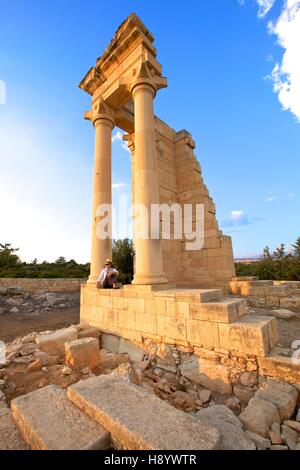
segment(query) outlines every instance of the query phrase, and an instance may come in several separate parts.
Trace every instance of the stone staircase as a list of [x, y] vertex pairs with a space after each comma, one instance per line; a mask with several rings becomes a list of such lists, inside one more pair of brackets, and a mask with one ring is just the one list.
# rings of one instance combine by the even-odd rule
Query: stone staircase
[[[224, 296], [222, 289], [175, 289], [168, 291], [159, 291], [154, 294], [156, 298], [171, 298], [178, 302], [184, 301], [189, 303], [189, 319], [201, 322], [196, 325], [200, 329], [213, 324], [218, 324], [218, 332], [219, 348], [241, 353], [245, 354], [256, 355], [264, 357], [268, 355], [276, 345], [278, 341], [278, 335], [276, 319], [272, 317], [250, 313], [246, 298], [238, 298], [231, 296]], [[217, 346], [212, 343], [204, 346]]]
[[111, 448], [133, 450], [149, 449], [158, 450], [207, 450], [220, 449], [221, 445], [220, 434], [218, 430], [195, 417], [174, 408], [148, 391], [131, 383], [123, 377], [113, 375], [94, 377], [78, 383], [69, 387], [67, 393], [53, 384], [13, 400], [11, 405], [13, 420], [23, 439], [19, 438], [19, 446], [29, 447], [34, 450], [103, 450]]

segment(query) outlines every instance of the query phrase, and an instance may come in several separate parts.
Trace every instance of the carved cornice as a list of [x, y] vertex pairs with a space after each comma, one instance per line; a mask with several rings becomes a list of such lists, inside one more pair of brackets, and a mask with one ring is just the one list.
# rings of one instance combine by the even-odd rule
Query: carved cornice
[[88, 93], [88, 94], [93, 95], [96, 90], [105, 82], [105, 78], [101, 72], [102, 71], [98, 70], [94, 67], [92, 67], [86, 75], [79, 85], [79, 89], [80, 88]]
[[[156, 59], [157, 51], [153, 45], [154, 37], [145, 26], [136, 14], [131, 14], [121, 25], [118, 29], [109, 45], [101, 57], [97, 59], [95, 66], [91, 68], [79, 85], [81, 89], [92, 95], [94, 100], [98, 100], [101, 95], [113, 107], [117, 109], [125, 104], [127, 99], [130, 99], [130, 90], [133, 83], [137, 78], [139, 74], [141, 79], [150, 73], [153, 84], [156, 91], [160, 88], [166, 87], [166, 80], [161, 77], [161, 73], [162, 67]], [[123, 87], [125, 90], [125, 95], [117, 90]]]

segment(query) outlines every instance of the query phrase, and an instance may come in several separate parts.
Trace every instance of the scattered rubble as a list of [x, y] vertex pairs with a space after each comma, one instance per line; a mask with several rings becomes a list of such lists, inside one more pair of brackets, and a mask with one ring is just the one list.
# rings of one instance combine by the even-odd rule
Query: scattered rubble
[[[172, 346], [164, 345], [160, 347], [151, 340], [145, 340], [144, 350], [138, 350], [137, 346], [130, 348], [131, 354], [107, 351], [102, 345], [113, 346], [113, 338], [109, 338], [109, 345], [105, 335], [95, 328], [91, 328], [86, 323], [59, 330], [28, 334], [9, 343], [6, 348], [6, 363], [0, 366], [0, 428], [2, 410], [10, 411], [7, 406], [12, 400], [46, 388], [55, 385], [63, 390], [80, 381], [111, 374], [120, 377], [144, 390], [150, 396], [155, 396], [182, 412], [196, 416], [200, 420], [218, 430], [221, 437], [221, 447], [228, 449], [244, 449], [275, 450], [298, 449], [300, 442], [300, 412], [297, 408], [299, 393], [296, 387], [282, 381], [268, 379], [260, 380], [252, 358], [230, 358], [235, 367], [229, 383], [234, 383], [234, 387], [223, 385], [218, 389], [219, 374], [213, 384], [194, 375], [194, 368], [199, 359], [183, 349], [179, 350]], [[204, 365], [208, 367], [206, 361], [210, 360], [211, 367], [221, 365], [221, 359], [216, 360], [216, 352], [199, 348], [198, 353], [205, 355]], [[0, 440], [0, 447], [8, 448], [8, 443]], [[15, 436], [16, 429], [12, 427], [9, 435]], [[224, 357], [224, 351], [220, 351], [220, 358]], [[9, 442], [16, 442], [13, 437]], [[50, 449], [52, 443], [47, 443]]]
[[29, 293], [24, 291], [19, 287], [14, 287], [8, 288], [0, 287], [0, 315], [7, 314], [19, 314], [22, 319], [22, 315], [30, 313], [33, 316], [39, 316], [46, 312], [56, 309], [63, 309], [72, 307], [78, 303], [79, 293], [69, 293], [71, 294], [61, 293], [45, 292]]

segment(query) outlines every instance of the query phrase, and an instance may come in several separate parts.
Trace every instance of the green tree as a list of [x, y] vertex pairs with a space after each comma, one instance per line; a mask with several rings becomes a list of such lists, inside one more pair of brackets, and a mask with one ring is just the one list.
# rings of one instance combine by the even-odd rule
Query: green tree
[[5, 243], [4, 244], [0, 244], [0, 266], [3, 267], [12, 267], [17, 265], [21, 262], [20, 261], [19, 257], [15, 254], [19, 249], [20, 248], [12, 248], [11, 244]]
[[266, 246], [263, 251], [263, 259], [271, 259], [272, 257], [272, 256], [270, 252], [270, 248], [267, 246]]
[[283, 260], [285, 258], [286, 254], [285, 249], [285, 245], [282, 243], [273, 253], [274, 258], [278, 260]]
[[295, 244], [292, 245], [292, 255], [296, 257], [300, 258], [300, 237], [298, 237], [295, 243]]
[[130, 283], [133, 277], [133, 261], [134, 255], [133, 244], [132, 240], [127, 238], [122, 240], [113, 240], [113, 244], [112, 251], [113, 253], [112, 258], [113, 264], [119, 272], [119, 278], [122, 283]]
[[60, 256], [55, 262], [55, 264], [61, 265], [66, 264], [67, 261], [66, 260], [63, 256]]

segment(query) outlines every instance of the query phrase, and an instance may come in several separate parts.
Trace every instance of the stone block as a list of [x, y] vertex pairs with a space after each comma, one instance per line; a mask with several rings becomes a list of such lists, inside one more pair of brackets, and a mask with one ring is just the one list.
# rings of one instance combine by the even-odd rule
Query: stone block
[[281, 298], [280, 301], [280, 306], [291, 310], [300, 311], [300, 296], [292, 296], [294, 297]]
[[266, 356], [270, 349], [274, 346], [278, 339], [277, 324], [275, 318], [252, 314], [246, 316], [232, 324], [218, 324], [220, 343], [220, 347], [242, 353], [246, 353], [251, 355]]
[[281, 308], [282, 309], [272, 310], [270, 313], [270, 315], [274, 316], [276, 318], [281, 319], [288, 320], [292, 319], [296, 317], [296, 313], [291, 311], [290, 310]]
[[268, 381], [265, 387], [257, 391], [256, 396], [261, 399], [271, 402], [277, 406], [279, 413], [281, 421], [288, 419], [292, 416], [296, 407], [298, 395], [296, 388], [289, 384], [284, 382]]
[[118, 336], [106, 333], [103, 333], [101, 339], [101, 345], [103, 349], [105, 349], [110, 352], [114, 353], [118, 353], [119, 349], [119, 345], [120, 339]]
[[99, 424], [93, 420], [70, 402], [65, 391], [54, 385], [50, 385], [41, 389], [15, 399], [11, 403], [14, 420], [21, 432], [23, 438], [30, 446], [34, 450], [102, 450], [110, 448], [111, 445], [109, 433]]
[[78, 331], [78, 339], [87, 338], [95, 338], [99, 340], [101, 336], [101, 333], [99, 329], [93, 328], [87, 328], [80, 331]]
[[94, 338], [84, 338], [65, 343], [66, 362], [77, 368], [82, 369], [89, 367], [90, 369], [94, 369], [100, 365], [100, 352], [99, 343], [98, 339]]
[[208, 360], [194, 356], [184, 356], [179, 367], [179, 369], [182, 375], [192, 382], [203, 386], [213, 391], [223, 394], [232, 393], [232, 387], [230, 382], [229, 369], [225, 366], [220, 364], [216, 364]]
[[203, 303], [202, 304], [192, 303], [190, 305], [190, 317], [193, 319], [216, 322], [227, 323], [231, 323], [238, 319], [240, 316], [244, 315], [248, 312], [248, 308], [245, 300], [241, 299], [231, 299], [217, 302]]
[[137, 313], [133, 312], [135, 311], [128, 310], [119, 310], [118, 315], [118, 326], [119, 326], [126, 329], [133, 330], [139, 329], [136, 327], [135, 316]]
[[156, 316], [154, 312], [150, 313], [146, 313], [140, 314], [142, 313], [135, 312], [135, 326], [137, 331], [141, 331], [143, 333], [147, 333], [154, 334], [154, 336], [157, 332], [157, 323]]
[[271, 427], [274, 422], [280, 422], [280, 418], [277, 407], [272, 403], [259, 398], [255, 397], [251, 399], [248, 405], [243, 412], [239, 415], [239, 419], [240, 419], [243, 425], [245, 430], [251, 431], [260, 435], [266, 438], [268, 438]]
[[134, 362], [141, 361], [142, 361], [144, 354], [144, 352], [142, 348], [130, 341], [123, 338], [120, 338], [119, 347], [119, 351], [118, 349], [119, 354], [128, 354], [129, 359]]
[[71, 341], [78, 339], [78, 333], [76, 327], [69, 327], [69, 328], [58, 330], [52, 333], [46, 334], [40, 334], [36, 336], [36, 342], [40, 350], [50, 353], [59, 354], [63, 354], [65, 350], [65, 343]]
[[205, 424], [193, 417], [173, 407], [144, 389], [130, 384], [123, 378], [111, 376], [100, 376], [76, 383], [68, 388], [68, 398], [86, 413], [94, 418], [111, 433], [115, 447], [128, 450], [207, 450], [220, 448], [220, 433], [214, 428]]
[[196, 416], [204, 423], [218, 429], [221, 435], [221, 441], [222, 449], [227, 450], [255, 450], [256, 448], [251, 439], [244, 432], [240, 421], [229, 408], [223, 405], [216, 405], [199, 411]]
[[278, 354], [277, 353], [276, 348], [270, 355], [270, 356], [265, 358], [259, 357], [258, 358], [259, 371], [260, 375], [263, 375], [295, 384], [300, 383], [300, 366], [293, 363], [291, 357], [284, 357]]
[[265, 305], [269, 307], [279, 306], [280, 304], [280, 299], [279, 297], [271, 296], [266, 296], [265, 299]]
[[179, 319], [177, 320], [171, 317], [157, 315], [157, 334], [163, 337], [166, 337], [176, 339], [183, 341], [187, 341], [187, 337], [185, 319]]
[[218, 324], [213, 322], [196, 320], [187, 320], [187, 340], [192, 344], [201, 345], [205, 347], [213, 347], [220, 348], [219, 337]]

